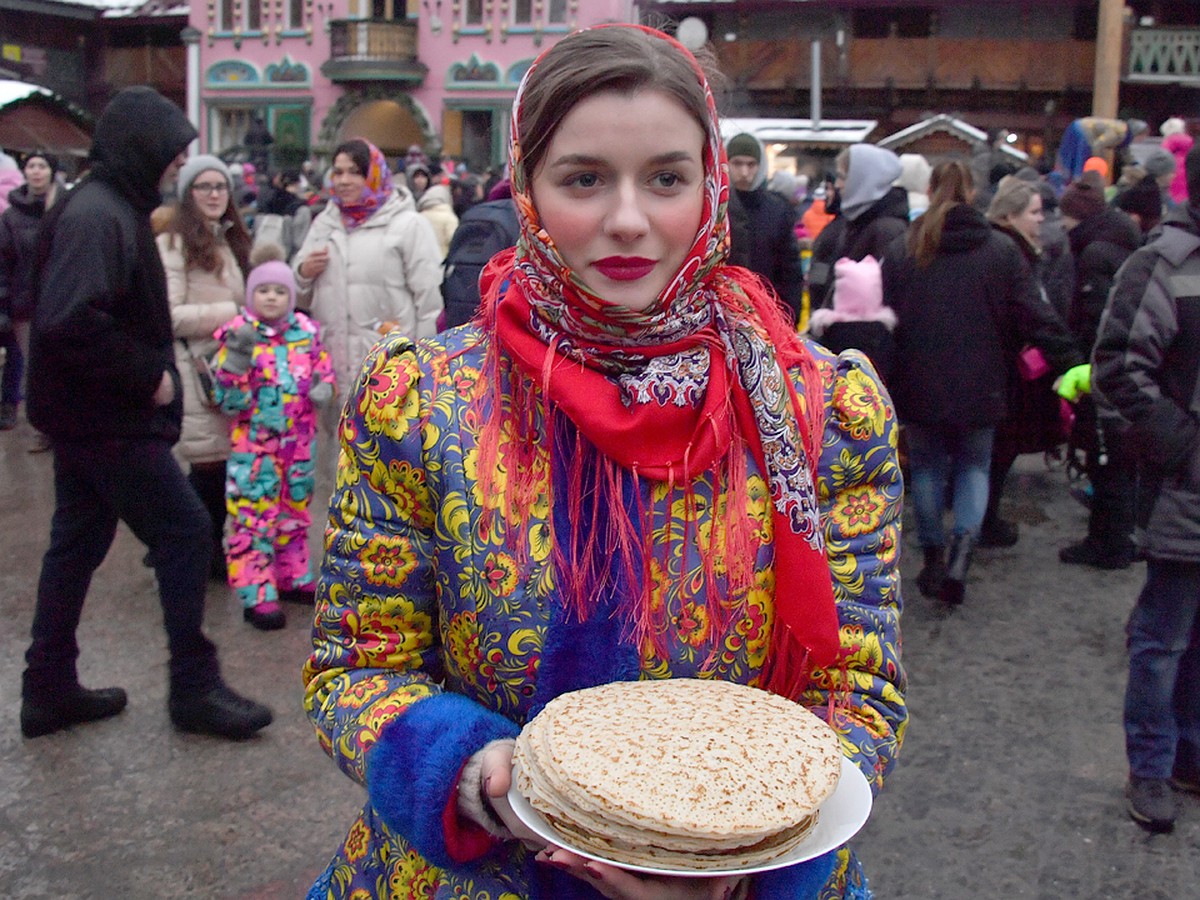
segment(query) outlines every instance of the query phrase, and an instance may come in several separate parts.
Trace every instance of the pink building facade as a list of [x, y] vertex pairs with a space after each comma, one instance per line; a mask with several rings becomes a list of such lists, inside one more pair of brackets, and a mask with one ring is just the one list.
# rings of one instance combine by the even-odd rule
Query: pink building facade
[[188, 112], [200, 129], [199, 150], [218, 154], [239, 147], [254, 117], [261, 115], [273, 137], [273, 165], [289, 167], [311, 156], [323, 161], [340, 141], [360, 135], [377, 144], [390, 159], [404, 154], [410, 145], [466, 160], [474, 171], [502, 164], [512, 99], [522, 74], [542, 50], [575, 28], [611, 21], [633, 21], [635, 4], [626, 0], [210, 0], [192, 4], [185, 40], [188, 50]]

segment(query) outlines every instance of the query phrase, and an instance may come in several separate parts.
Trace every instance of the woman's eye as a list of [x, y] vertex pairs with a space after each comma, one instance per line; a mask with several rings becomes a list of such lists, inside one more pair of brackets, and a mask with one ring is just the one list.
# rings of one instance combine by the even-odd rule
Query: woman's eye
[[568, 177], [566, 184], [573, 187], [588, 188], [594, 187], [599, 181], [599, 177], [594, 173], [586, 172], [576, 174]]
[[669, 188], [674, 187], [681, 183], [682, 178], [678, 173], [670, 172], [664, 172], [655, 176], [654, 181], [655, 185], [662, 188]]

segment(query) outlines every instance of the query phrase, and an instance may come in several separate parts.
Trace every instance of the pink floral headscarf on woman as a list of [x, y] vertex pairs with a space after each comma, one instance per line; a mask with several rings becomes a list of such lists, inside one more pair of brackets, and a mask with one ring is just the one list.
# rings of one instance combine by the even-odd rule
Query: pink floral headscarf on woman
[[358, 201], [347, 203], [334, 195], [333, 201], [340, 210], [345, 227], [349, 231], [360, 225], [377, 211], [394, 191], [391, 173], [383, 154], [376, 146], [362, 138], [354, 138], [367, 146], [370, 156], [370, 168], [365, 174], [366, 182], [363, 194]]

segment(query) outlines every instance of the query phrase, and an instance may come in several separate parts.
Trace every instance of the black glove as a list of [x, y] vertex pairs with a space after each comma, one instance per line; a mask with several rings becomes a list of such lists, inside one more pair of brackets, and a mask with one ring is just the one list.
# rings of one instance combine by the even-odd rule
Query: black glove
[[249, 370], [254, 346], [257, 341], [258, 333], [254, 325], [246, 323], [234, 331], [226, 335], [225, 342], [226, 355], [221, 367], [226, 371], [236, 375], [241, 375]]

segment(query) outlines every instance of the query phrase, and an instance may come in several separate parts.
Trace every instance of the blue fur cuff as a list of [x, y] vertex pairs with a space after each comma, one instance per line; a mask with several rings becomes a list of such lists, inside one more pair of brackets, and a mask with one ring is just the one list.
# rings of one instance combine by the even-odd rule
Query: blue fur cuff
[[446, 693], [420, 700], [381, 731], [378, 742], [368, 751], [366, 773], [368, 793], [371, 804], [388, 827], [406, 839], [431, 863], [440, 867], [454, 866], [445, 845], [442, 815], [456, 784], [459, 771], [470, 756], [493, 740], [516, 737], [520, 730], [516, 724], [462, 696]]

